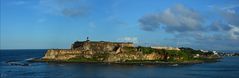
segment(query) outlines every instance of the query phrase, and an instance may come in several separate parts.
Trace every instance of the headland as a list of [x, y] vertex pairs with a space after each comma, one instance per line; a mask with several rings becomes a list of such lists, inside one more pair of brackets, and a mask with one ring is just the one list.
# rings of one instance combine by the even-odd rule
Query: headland
[[219, 55], [215, 54], [212, 52], [203, 52], [199, 50], [195, 50], [190, 48], [167, 48], [149, 47], [137, 46], [137, 47], [131, 42], [118, 42], [98, 41], [91, 41], [87, 39], [88, 40], [82, 41], [77, 41], [72, 44], [70, 49], [50, 49], [46, 52], [44, 57], [37, 59], [32, 60], [32, 61], [43, 62], [51, 62], [72, 63], [99, 63], [120, 64], [183, 64], [194, 63], [192, 64], [206, 62], [217, 61], [220, 57]]

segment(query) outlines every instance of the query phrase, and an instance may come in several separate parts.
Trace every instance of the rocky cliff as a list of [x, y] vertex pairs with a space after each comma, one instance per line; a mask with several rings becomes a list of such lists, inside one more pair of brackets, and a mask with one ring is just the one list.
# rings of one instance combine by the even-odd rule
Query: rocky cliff
[[[104, 52], [91, 50], [87, 50], [71, 49], [52, 49], [47, 51], [45, 55], [42, 59], [45, 60], [63, 61], [72, 61], [88, 62], [86, 61], [93, 62], [122, 62], [140, 60], [159, 60], [170, 59], [170, 56], [168, 56], [164, 54], [160, 54], [155, 52], [149, 53], [145, 53], [136, 48], [132, 47], [121, 47], [114, 51], [106, 51]], [[181, 59], [177, 57], [175, 57], [173, 58], [179, 59]]]
[[79, 55], [82, 55], [82, 51], [78, 50], [68, 49], [52, 49], [48, 50], [43, 58], [43, 59], [48, 60], [65, 60], [75, 57]]

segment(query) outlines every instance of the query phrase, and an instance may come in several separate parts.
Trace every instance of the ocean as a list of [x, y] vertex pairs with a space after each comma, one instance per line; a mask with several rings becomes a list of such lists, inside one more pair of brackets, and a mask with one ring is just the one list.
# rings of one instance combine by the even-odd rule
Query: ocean
[[[177, 65], [179, 66], [171, 65], [166, 66], [158, 65], [127, 65], [105, 64], [89, 64], [71, 63], [65, 64], [67, 63], [30, 63], [26, 62], [26, 59], [33, 58], [38, 58], [43, 57], [46, 50], [0, 50], [0, 68], [1, 78], [239, 78], [239, 57], [225, 57], [218, 62], [211, 63], [207, 63], [188, 65]], [[9, 62], [20, 63], [28, 64], [23, 66], [21, 65], [13, 65], [9, 64]]]

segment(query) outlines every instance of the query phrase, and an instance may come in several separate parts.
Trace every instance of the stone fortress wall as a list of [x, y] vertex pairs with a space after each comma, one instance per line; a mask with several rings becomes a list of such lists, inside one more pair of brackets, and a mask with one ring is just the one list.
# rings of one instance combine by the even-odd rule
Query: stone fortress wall
[[129, 42], [113, 42], [99, 41], [92, 41], [86, 40], [88, 41], [77, 41], [73, 43], [71, 49], [87, 50], [102, 51], [116, 51], [118, 48], [123, 47], [134, 47], [133, 43]]

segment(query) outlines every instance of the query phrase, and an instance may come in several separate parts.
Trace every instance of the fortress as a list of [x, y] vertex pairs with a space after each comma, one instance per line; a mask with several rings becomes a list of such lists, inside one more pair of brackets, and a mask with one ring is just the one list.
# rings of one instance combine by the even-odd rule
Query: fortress
[[117, 53], [122, 52], [123, 49], [122, 48], [128, 47], [132, 47], [133, 49], [134, 45], [132, 42], [116, 42], [100, 41], [90, 41], [88, 37], [87, 36], [87, 40], [83, 41], [77, 41], [72, 44], [70, 49], [52, 49], [48, 50], [44, 57], [43, 58], [43, 59], [54, 60], [62, 60], [69, 59], [77, 57], [82, 57], [82, 56], [87, 58], [91, 58], [91, 57], [100, 53], [109, 53], [113, 54]]
[[[156, 63], [160, 61], [166, 61], [166, 62], [171, 60], [178, 61], [188, 61], [188, 59], [194, 59], [203, 56], [209, 56], [208, 54], [204, 54], [201, 52], [196, 50], [190, 49], [192, 50], [181, 50], [177, 48], [165, 47], [143, 47], [141, 46], [135, 47], [133, 43], [131, 42], [118, 42], [98, 41], [90, 41], [87, 37], [87, 40], [83, 41], [77, 41], [73, 43], [69, 49], [50, 49], [46, 52], [44, 57], [39, 60], [42, 61], [47, 61], [45, 62], [52, 61], [72, 62], [95, 62], [114, 63], [119, 63], [136, 62], [141, 61], [139, 62], [140, 64], [143, 60], [145, 63], [149, 62]], [[206, 59], [214, 58], [218, 58], [218, 56], [209, 55], [211, 56], [209, 57], [201, 57], [204, 58], [208, 58]], [[190, 53], [184, 53], [186, 52], [192, 52]], [[194, 58], [194, 55], [198, 56]], [[202, 55], [198, 55], [201, 54], [203, 54]], [[190, 54], [193, 53], [195, 54]]]
[[72, 44], [71, 49], [78, 50], [87, 50], [102, 51], [115, 51], [120, 48], [125, 47], [134, 47], [134, 46], [132, 42], [115, 42], [99, 41], [90, 41], [88, 38], [88, 36], [86, 41], [77, 41]]

